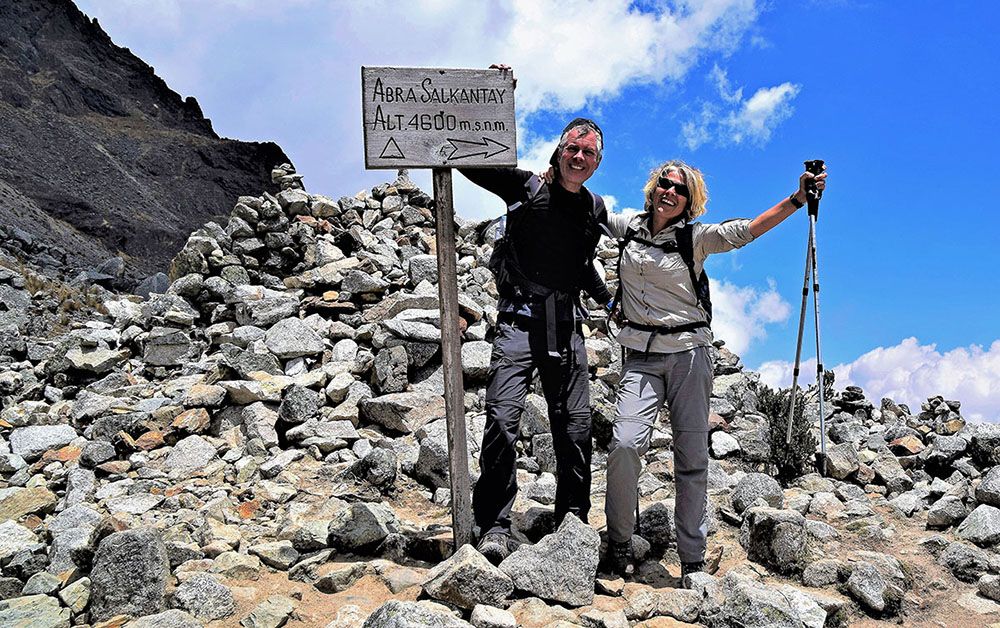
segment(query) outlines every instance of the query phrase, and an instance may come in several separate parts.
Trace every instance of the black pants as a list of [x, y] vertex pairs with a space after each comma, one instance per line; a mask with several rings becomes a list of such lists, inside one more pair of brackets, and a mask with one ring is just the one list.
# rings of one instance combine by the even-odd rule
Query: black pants
[[473, 493], [473, 508], [476, 522], [482, 535], [490, 533], [510, 533], [510, 514], [517, 492], [515, 444], [519, 436], [519, 423], [534, 370], [538, 370], [548, 410], [557, 464], [557, 480], [555, 514], [557, 525], [569, 511], [586, 523], [590, 506], [591, 462], [591, 416], [586, 349], [581, 334], [572, 324], [560, 325], [558, 331], [560, 358], [547, 356], [546, 331], [544, 321], [520, 318], [502, 318], [494, 341], [486, 397], [487, 416], [480, 461], [481, 474]]

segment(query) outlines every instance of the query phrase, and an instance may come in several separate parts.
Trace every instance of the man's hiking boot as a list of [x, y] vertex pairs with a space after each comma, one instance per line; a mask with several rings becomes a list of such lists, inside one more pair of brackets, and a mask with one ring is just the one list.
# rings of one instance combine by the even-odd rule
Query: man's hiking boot
[[632, 565], [633, 557], [633, 552], [631, 540], [623, 542], [617, 542], [609, 540], [604, 558], [602, 569], [603, 573], [617, 577], [625, 578], [628, 574], [629, 567]]
[[509, 535], [498, 533], [489, 533], [484, 536], [478, 544], [477, 549], [489, 562], [495, 566], [504, 560], [510, 553], [510, 539]]

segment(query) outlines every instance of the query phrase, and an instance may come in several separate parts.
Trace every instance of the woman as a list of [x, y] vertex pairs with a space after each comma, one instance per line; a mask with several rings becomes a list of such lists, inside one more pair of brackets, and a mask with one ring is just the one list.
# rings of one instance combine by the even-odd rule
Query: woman
[[[682, 565], [682, 585], [687, 586], [687, 575], [704, 569], [707, 530], [708, 420], [713, 371], [711, 352], [710, 305], [707, 298], [707, 280], [703, 280], [703, 263], [708, 255], [740, 248], [776, 226], [805, 203], [810, 182], [821, 191], [825, 186], [826, 173], [815, 176], [807, 172], [799, 176], [799, 190], [753, 219], [736, 219], [713, 225], [692, 222], [706, 212], [707, 192], [702, 173], [681, 161], [669, 161], [653, 171], [644, 188], [646, 211], [629, 216], [608, 214], [608, 226], [615, 237], [626, 241], [620, 261], [621, 311], [627, 322], [616, 339], [629, 351], [624, 363], [610, 452], [608, 456], [606, 506], [608, 545], [604, 570], [623, 576], [632, 559], [631, 542], [637, 507], [637, 485], [643, 457], [649, 446], [654, 422], [665, 401], [669, 408], [673, 439], [676, 494], [675, 516], [678, 552]], [[688, 250], [691, 266], [683, 259]]]

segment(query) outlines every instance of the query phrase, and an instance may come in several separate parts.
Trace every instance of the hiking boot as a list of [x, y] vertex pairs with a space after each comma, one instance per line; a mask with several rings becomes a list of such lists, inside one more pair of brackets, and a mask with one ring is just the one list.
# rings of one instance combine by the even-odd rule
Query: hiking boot
[[628, 575], [628, 569], [632, 565], [633, 557], [633, 552], [631, 540], [623, 542], [616, 542], [609, 539], [602, 567], [602, 572], [612, 576], [624, 578]]
[[709, 574], [715, 574], [719, 567], [723, 551], [721, 546], [716, 548], [706, 560], [691, 562], [681, 562], [681, 582], [682, 588], [690, 588], [689, 575], [701, 572]]
[[510, 553], [509, 545], [510, 539], [509, 535], [498, 533], [489, 533], [484, 536], [478, 544], [477, 549], [489, 562], [495, 566], [504, 560]]
[[681, 588], [690, 589], [690, 583], [689, 576], [695, 573], [700, 573], [705, 571], [705, 561], [699, 561], [695, 562], [681, 562]]

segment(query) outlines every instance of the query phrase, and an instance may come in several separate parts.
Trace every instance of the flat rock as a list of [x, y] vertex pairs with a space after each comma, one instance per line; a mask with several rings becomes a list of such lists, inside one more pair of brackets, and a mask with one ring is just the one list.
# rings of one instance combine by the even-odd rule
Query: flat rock
[[517, 628], [517, 621], [513, 614], [506, 610], [486, 605], [478, 604], [473, 609], [470, 618], [471, 624], [477, 628]]
[[363, 418], [395, 432], [409, 434], [430, 421], [444, 416], [444, 398], [439, 395], [422, 392], [405, 392], [384, 395], [361, 400], [359, 406]]
[[263, 563], [271, 567], [282, 570], [287, 570], [299, 560], [299, 553], [294, 547], [290, 540], [275, 541], [257, 544], [249, 547], [248, 552], [260, 558]]
[[9, 489], [1, 493], [0, 502], [0, 520], [16, 520], [28, 514], [45, 513], [50, 512], [55, 508], [57, 501], [57, 496], [45, 487], [35, 487], [31, 488], [19, 488]]
[[75, 346], [66, 353], [66, 358], [75, 369], [99, 375], [109, 372], [130, 357], [130, 351], [126, 349], [120, 350], [112, 350], [105, 347], [93, 347]]
[[177, 607], [187, 611], [196, 618], [207, 621], [222, 619], [228, 617], [235, 612], [235, 601], [231, 590], [208, 574], [195, 574], [180, 584], [175, 591], [173, 598]]
[[213, 408], [221, 406], [226, 396], [226, 389], [220, 386], [212, 384], [195, 384], [185, 393], [181, 400], [181, 405], [188, 408], [199, 407], [208, 407]]
[[287, 359], [318, 354], [324, 350], [324, 343], [319, 334], [303, 321], [297, 318], [286, 318], [276, 323], [267, 330], [264, 341], [269, 351], [281, 359]]
[[29, 426], [13, 429], [9, 437], [11, 452], [20, 456], [26, 461], [31, 462], [40, 458], [42, 454], [51, 449], [57, 449], [68, 444], [77, 438], [76, 430], [68, 425], [63, 424], [59, 425]]
[[216, 448], [199, 435], [191, 435], [177, 442], [164, 462], [164, 467], [169, 470], [185, 473], [204, 468], [216, 457]]
[[295, 605], [293, 599], [280, 595], [273, 595], [260, 604], [246, 617], [240, 620], [240, 625], [244, 628], [277, 628], [283, 626], [294, 610]]
[[116, 513], [122, 512], [134, 515], [141, 515], [151, 510], [159, 505], [164, 501], [164, 497], [160, 495], [150, 494], [129, 494], [119, 496], [111, 497], [105, 500], [105, 506], [109, 512]]
[[227, 551], [216, 557], [212, 564], [211, 571], [229, 578], [251, 580], [257, 580], [260, 576], [261, 568], [261, 561], [258, 557], [233, 551]]
[[70, 628], [70, 608], [61, 608], [58, 598], [42, 595], [25, 595], [0, 602], [0, 626], [22, 628]]

